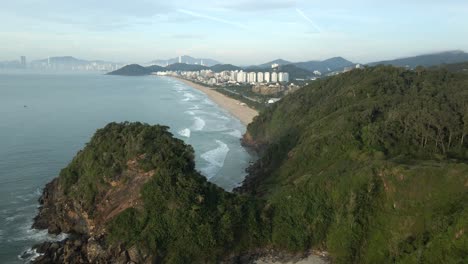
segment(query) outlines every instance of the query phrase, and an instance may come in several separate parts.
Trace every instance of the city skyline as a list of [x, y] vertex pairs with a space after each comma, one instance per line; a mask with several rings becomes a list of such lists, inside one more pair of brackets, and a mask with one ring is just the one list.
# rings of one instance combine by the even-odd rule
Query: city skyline
[[0, 14], [7, 23], [0, 24], [0, 60], [13, 60], [25, 55], [29, 61], [56, 56], [73, 56], [79, 58], [131, 63], [139, 63], [185, 55], [215, 59], [225, 63], [243, 65], [263, 63], [278, 58], [295, 61], [319, 60], [340, 56], [355, 62], [365, 63], [375, 61], [449, 50], [468, 50], [467, 18], [468, 8], [466, 1], [452, 0], [443, 2], [415, 0], [410, 3], [399, 1], [392, 2], [360, 0], [349, 3], [345, 1], [333, 1], [322, 3], [318, 1], [286, 0], [258, 1], [206, 1], [202, 4], [184, 0], [173, 1], [169, 3], [158, 1], [116, 1], [104, 3], [86, 0], [79, 3], [55, 0], [47, 1], [21, 0], [2, 4]]

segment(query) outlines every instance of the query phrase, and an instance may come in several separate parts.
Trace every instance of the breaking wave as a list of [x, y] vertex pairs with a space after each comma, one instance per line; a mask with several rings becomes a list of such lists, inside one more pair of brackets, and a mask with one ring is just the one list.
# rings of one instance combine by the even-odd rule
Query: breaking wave
[[200, 131], [204, 129], [202, 128], [204, 128], [206, 124], [205, 120], [201, 119], [203, 118], [198, 117], [194, 117], [194, 121], [195, 120], [192, 126], [192, 129], [195, 131]]
[[183, 129], [179, 131], [178, 130], [178, 134], [184, 137], [190, 138], [191, 134], [191, 130], [187, 128]]
[[230, 149], [229, 148], [225, 143], [219, 140], [215, 140], [219, 147], [206, 152], [201, 155], [201, 158], [208, 162], [208, 165], [201, 169], [200, 169], [203, 174], [209, 179], [210, 179], [216, 175], [224, 165], [225, 160], [228, 153]]

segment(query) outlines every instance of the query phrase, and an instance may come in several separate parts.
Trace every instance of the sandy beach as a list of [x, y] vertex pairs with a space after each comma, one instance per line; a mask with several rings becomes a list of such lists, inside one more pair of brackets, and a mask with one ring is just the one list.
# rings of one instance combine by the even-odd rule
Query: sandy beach
[[220, 106], [225, 109], [238, 119], [245, 125], [247, 125], [252, 122], [253, 118], [258, 115], [258, 112], [237, 100], [233, 99], [222, 94], [212, 89], [184, 79], [178, 78], [177, 79], [194, 88], [204, 93], [214, 102]]

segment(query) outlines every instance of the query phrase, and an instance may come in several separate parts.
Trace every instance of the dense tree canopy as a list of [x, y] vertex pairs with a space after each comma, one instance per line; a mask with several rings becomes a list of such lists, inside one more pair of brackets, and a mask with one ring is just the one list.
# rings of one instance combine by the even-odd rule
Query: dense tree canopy
[[242, 190], [266, 199], [274, 209], [272, 220], [272, 244], [292, 250], [304, 250], [310, 247], [327, 247], [336, 263], [461, 263], [467, 256], [467, 236], [459, 234], [466, 232], [468, 220], [468, 191], [468, 144], [466, 140], [468, 117], [468, 76], [451, 73], [444, 69], [427, 70], [420, 67], [414, 71], [391, 67], [377, 67], [360, 70], [356, 70], [316, 82], [285, 98], [271, 108], [265, 110], [248, 128], [249, 135], [255, 142], [263, 145], [263, 156], [251, 169], [253, 176]]

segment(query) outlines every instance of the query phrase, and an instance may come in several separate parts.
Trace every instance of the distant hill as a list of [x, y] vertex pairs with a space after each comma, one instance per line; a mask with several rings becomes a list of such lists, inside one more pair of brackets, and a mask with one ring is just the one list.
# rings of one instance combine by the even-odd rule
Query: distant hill
[[314, 77], [315, 75], [312, 71], [308, 71], [308, 70], [300, 68], [293, 64], [287, 64], [289, 65], [284, 65], [279, 68], [280, 71], [289, 73], [290, 80], [301, 79], [309, 79], [310, 77]]
[[274, 64], [279, 64], [280, 66], [283, 65], [292, 64], [292, 62], [282, 59], [277, 59], [260, 65], [252, 66], [248, 67], [248, 68], [252, 67], [259, 68], [271, 68], [271, 65]]
[[166, 67], [162, 67], [157, 65], [148, 66], [146, 67], [136, 64], [127, 65], [115, 71], [110, 72], [107, 74], [112, 75], [136, 76], [148, 75], [154, 72], [163, 71], [196, 71], [205, 70], [211, 68], [204, 66], [200, 65], [196, 65], [181, 63], [176, 63]]
[[231, 71], [241, 70], [242, 68], [239, 67], [231, 64], [218, 64], [211, 67], [209, 68], [214, 72]]
[[329, 59], [321, 61], [310, 61], [294, 63], [294, 65], [300, 68], [310, 71], [320, 71], [321, 73], [325, 73], [337, 71], [341, 71], [346, 67], [354, 66], [356, 64], [352, 62], [345, 59], [341, 57], [334, 57]]
[[89, 62], [90, 61], [74, 58], [76, 57], [68, 56], [63, 56], [61, 57], [52, 57], [45, 59], [31, 61], [31, 64], [40, 64], [44, 63], [57, 64], [78, 65], [88, 64]]
[[327, 73], [337, 71], [342, 71], [345, 67], [354, 66], [354, 63], [345, 59], [341, 57], [334, 57], [329, 59], [321, 61], [291, 62], [283, 59], [279, 59], [266, 63], [260, 65], [256, 65], [245, 67], [245, 70], [250, 71], [262, 70], [267, 68], [271, 68], [271, 64], [278, 64], [281, 66], [289, 65], [293, 65], [309, 72], [318, 71], [322, 73]]
[[173, 71], [195, 71], [206, 70], [210, 68], [206, 66], [192, 64], [180, 63], [173, 63], [175, 64], [168, 65], [168, 66], [164, 68], [164, 70]]
[[444, 64], [436, 67], [438, 67], [446, 69], [451, 72], [457, 72], [468, 73], [468, 62], [462, 62], [464, 63], [448, 64]]
[[[215, 60], [207, 58], [196, 58], [189, 56], [185, 55], [180, 57], [180, 63], [191, 64], [195, 64], [202, 65], [210, 67], [221, 63]], [[150, 62], [150, 64], [162, 66], [166, 66], [174, 64], [179, 63], [179, 57], [175, 57], [177, 58], [173, 58], [165, 60], [155, 60]]]
[[391, 65], [395, 66], [404, 67], [414, 68], [418, 66], [422, 66], [427, 67], [439, 65], [444, 64], [448, 64], [464, 62], [468, 61], [468, 53], [461, 51], [449, 51], [445, 52], [428, 54], [411, 57], [403, 58], [392, 60], [380, 61], [367, 64], [370, 66], [374, 66], [382, 64], [383, 65]]
[[[152, 74], [150, 73], [153, 72], [152, 68], [153, 66], [148, 67], [144, 67], [137, 64], [130, 64], [132, 65], [127, 65], [115, 71], [113, 71], [109, 73], [106, 74], [110, 75], [114, 75], [133, 76], [140, 76]], [[155, 66], [158, 67], [160, 66]]]

